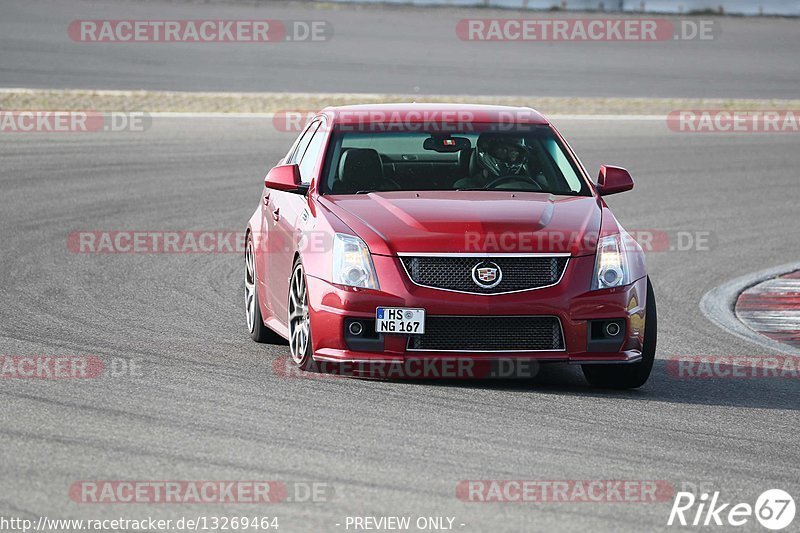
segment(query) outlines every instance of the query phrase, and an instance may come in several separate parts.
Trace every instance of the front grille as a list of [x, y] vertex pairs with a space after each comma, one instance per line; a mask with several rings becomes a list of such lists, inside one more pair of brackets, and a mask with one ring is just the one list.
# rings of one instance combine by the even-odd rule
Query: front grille
[[[568, 257], [502, 257], [422, 256], [405, 256], [400, 258], [411, 280], [418, 285], [461, 292], [479, 294], [496, 294], [540, 288], [552, 285], [560, 280], [568, 261]], [[500, 283], [490, 288], [481, 287], [473, 278], [473, 269], [478, 265], [482, 266], [493, 264], [498, 267], [501, 273]]]
[[417, 351], [561, 351], [565, 349], [560, 321], [557, 317], [549, 316], [428, 316], [425, 323], [425, 334], [409, 336], [408, 349]]

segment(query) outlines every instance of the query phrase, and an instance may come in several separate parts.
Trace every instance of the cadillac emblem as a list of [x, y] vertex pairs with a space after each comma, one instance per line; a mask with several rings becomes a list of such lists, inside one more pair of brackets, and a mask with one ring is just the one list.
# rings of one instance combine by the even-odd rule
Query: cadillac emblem
[[472, 278], [476, 285], [484, 289], [488, 289], [496, 287], [502, 281], [502, 273], [499, 267], [496, 263], [489, 261], [484, 261], [475, 265], [472, 270]]

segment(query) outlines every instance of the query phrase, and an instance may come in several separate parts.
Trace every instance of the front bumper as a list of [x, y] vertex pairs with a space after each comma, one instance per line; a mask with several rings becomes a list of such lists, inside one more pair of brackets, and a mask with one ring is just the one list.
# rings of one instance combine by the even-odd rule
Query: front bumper
[[[465, 294], [417, 286], [410, 281], [397, 257], [372, 256], [381, 289], [373, 290], [343, 287], [309, 275], [308, 283], [313, 354], [315, 361], [334, 363], [404, 363], [410, 360], [448, 360], [466, 358], [475, 361], [488, 361], [500, 359], [533, 360], [540, 362], [597, 363], [629, 363], [641, 359], [647, 287], [645, 277], [623, 287], [594, 291], [588, 290], [594, 267], [594, 256], [572, 257], [560, 282], [550, 287], [515, 293], [492, 295]], [[406, 335], [383, 335], [382, 350], [350, 350], [345, 340], [346, 321], [353, 319], [373, 319], [378, 306], [425, 308], [428, 317], [442, 315], [477, 316], [554, 316], [559, 318], [563, 332], [565, 350], [558, 351], [471, 352], [467, 351], [408, 351]], [[617, 351], [589, 351], [589, 320], [618, 319], [625, 321], [624, 334]]]

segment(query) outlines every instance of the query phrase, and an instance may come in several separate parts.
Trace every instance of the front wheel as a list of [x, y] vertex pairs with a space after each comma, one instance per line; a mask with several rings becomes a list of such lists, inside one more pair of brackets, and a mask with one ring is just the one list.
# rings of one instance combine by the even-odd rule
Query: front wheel
[[619, 365], [610, 364], [606, 365], [582, 365], [582, 370], [585, 377], [590, 384], [595, 387], [617, 389], [624, 389], [637, 388], [643, 385], [649, 377], [652, 369], [655, 357], [657, 336], [657, 319], [656, 304], [652, 285], [648, 277], [647, 282], [647, 294], [645, 316], [645, 325], [644, 340], [641, 360], [635, 363]]
[[311, 329], [308, 306], [307, 285], [302, 264], [298, 258], [293, 266], [289, 289], [288, 312], [289, 343], [292, 360], [301, 370], [308, 370], [312, 364], [312, 352]]

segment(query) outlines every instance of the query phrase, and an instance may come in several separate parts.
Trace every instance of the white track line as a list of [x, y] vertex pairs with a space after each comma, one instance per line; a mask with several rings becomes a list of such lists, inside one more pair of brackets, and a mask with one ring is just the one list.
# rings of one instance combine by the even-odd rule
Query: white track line
[[145, 112], [145, 115], [155, 118], [199, 118], [203, 119], [226, 118], [249, 119], [273, 119], [277, 113], [233, 113], [204, 112]]
[[[145, 115], [157, 118], [200, 118], [205, 119], [226, 118], [249, 119], [273, 119], [277, 113], [225, 113], [203, 112], [145, 112]], [[616, 115], [600, 114], [596, 115], [586, 114], [554, 114], [552, 115], [545, 115], [545, 118], [553, 120], [577, 120], [600, 121], [664, 121], [668, 117], [665, 115]]]

